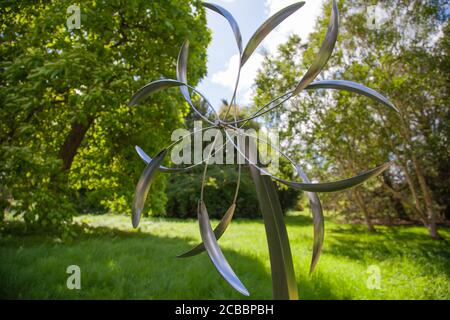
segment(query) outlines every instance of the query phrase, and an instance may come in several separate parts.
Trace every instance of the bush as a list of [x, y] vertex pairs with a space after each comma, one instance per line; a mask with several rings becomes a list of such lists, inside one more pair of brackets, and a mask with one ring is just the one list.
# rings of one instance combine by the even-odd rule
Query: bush
[[[166, 216], [173, 217], [183, 218], [188, 217], [193, 218], [197, 218], [197, 204], [200, 196], [202, 173], [202, 168], [196, 168], [192, 173], [186, 174], [173, 175], [168, 182], [167, 194], [168, 200], [166, 210]], [[211, 166], [208, 170], [207, 182], [205, 186], [204, 194], [204, 198], [210, 218], [221, 218], [231, 204], [233, 199], [237, 180], [237, 168], [234, 166]], [[247, 167], [242, 167], [241, 185], [236, 208], [235, 217], [258, 218], [261, 216], [257, 197], [254, 184]], [[296, 190], [281, 188], [277, 188], [280, 201], [283, 208], [284, 212], [294, 207], [297, 203], [298, 193]]]
[[1, 180], [2, 190], [0, 195], [2, 203], [2, 211], [7, 210], [15, 215], [22, 215], [29, 226], [41, 226], [45, 228], [62, 228], [71, 222], [75, 210], [68, 197], [69, 191], [66, 183], [64, 182], [67, 177], [59, 171], [60, 163], [58, 159], [48, 156], [47, 158], [37, 157], [32, 148], [25, 147], [21, 148], [11, 147], [2, 147], [4, 157], [0, 162], [0, 166], [3, 170]]

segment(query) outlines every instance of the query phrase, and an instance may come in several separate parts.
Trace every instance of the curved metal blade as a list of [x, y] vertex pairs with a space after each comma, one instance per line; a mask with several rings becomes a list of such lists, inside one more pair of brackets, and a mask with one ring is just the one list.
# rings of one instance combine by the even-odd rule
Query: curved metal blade
[[[273, 179], [293, 188], [304, 191], [315, 192], [333, 192], [351, 188], [363, 183], [370, 178], [381, 173], [389, 167], [394, 161], [388, 162], [378, 167], [364, 172], [359, 175], [347, 179], [324, 183], [302, 183], [293, 181], [289, 181], [278, 177], [270, 173], [269, 172], [253, 163], [236, 145], [226, 130], [225, 131], [228, 140], [242, 156], [247, 161], [264, 175], [269, 176]], [[282, 155], [296, 166], [289, 157], [288, 157], [277, 148], [270, 144], [273, 147]]]
[[132, 97], [129, 103], [129, 106], [134, 106], [138, 104], [143, 100], [152, 94], [162, 90], [170, 88], [184, 85], [183, 83], [170, 79], [163, 79], [155, 81], [154, 81], [146, 85], [138, 90]]
[[[188, 56], [189, 44], [189, 40], [185, 40], [180, 50], [179, 55], [177, 61], [177, 80], [181, 82], [187, 83], [187, 66]], [[181, 92], [186, 101], [191, 105], [192, 103], [189, 93], [189, 89], [185, 86], [181, 86], [180, 89]]]
[[243, 66], [250, 57], [254, 51], [257, 47], [269, 33], [283, 21], [292, 14], [300, 8], [306, 3], [304, 2], [297, 2], [281, 10], [273, 15], [264, 22], [257, 30], [253, 35], [247, 44], [242, 55], [241, 66]]
[[132, 224], [134, 228], [137, 228], [140, 220], [141, 214], [143, 208], [152, 182], [155, 176], [162, 161], [167, 153], [167, 150], [164, 149], [150, 162], [144, 170], [140, 178], [136, 187], [135, 198], [134, 196], [132, 211]]
[[[214, 234], [217, 240], [221, 239], [220, 238], [224, 233], [229, 225], [231, 221], [235, 211], [236, 205], [237, 204], [233, 203], [226, 212], [219, 223], [214, 230]], [[205, 247], [203, 243], [203, 242], [194, 247], [188, 251], [177, 256], [179, 258], [184, 258], [194, 256], [199, 254], [205, 251]]]
[[[187, 77], [187, 66], [188, 62], [189, 44], [189, 40], [186, 39], [182, 45], [178, 56], [176, 69], [177, 75], [177, 81], [188, 84]], [[193, 110], [200, 114], [195, 107], [190, 96], [189, 89], [188, 91], [189, 86], [180, 86], [180, 90], [184, 98]], [[210, 107], [209, 103], [204, 99], [202, 100]], [[196, 92], [196, 90], [193, 91]]]
[[[146, 98], [152, 94], [162, 90], [174, 87], [184, 87], [185, 89], [190, 88], [194, 92], [200, 95], [210, 108], [215, 111], [207, 99], [197, 90], [186, 83], [171, 79], [160, 79], [152, 82], [139, 89], [132, 97], [129, 103], [129, 106], [134, 106], [140, 103]], [[215, 124], [204, 115], [191, 103], [189, 98], [187, 101], [192, 109], [203, 119], [210, 124]]]
[[[152, 163], [152, 158], [145, 153], [139, 146], [135, 146], [135, 149], [138, 154], [143, 161], [147, 164], [149, 164], [151, 161]], [[167, 167], [160, 165], [158, 169], [163, 172], [167, 172], [172, 171], [167, 168]]]
[[347, 179], [324, 183], [304, 183], [289, 181], [273, 176], [272, 177], [276, 180], [287, 185], [296, 189], [305, 191], [314, 192], [333, 192], [342, 190], [354, 187], [361, 184], [370, 178], [377, 175], [381, 173], [389, 167], [393, 162], [389, 162], [370, 170], [366, 171], [361, 174]]
[[344, 90], [360, 94], [375, 100], [383, 104], [393, 110], [399, 112], [397, 108], [385, 97], [381, 94], [376, 91], [365, 86], [361, 84], [350, 81], [344, 80], [325, 80], [321, 81], [313, 82], [305, 88], [306, 90], [315, 89], [333, 89]]
[[298, 94], [301, 91], [316, 78], [328, 61], [333, 51], [337, 38], [338, 34], [339, 14], [336, 2], [337, 1], [333, 0], [332, 9], [330, 20], [325, 38], [321, 48], [316, 58], [293, 92], [294, 95]]
[[216, 4], [209, 3], [207, 2], [202, 2], [203, 6], [223, 16], [228, 22], [231, 27], [234, 34], [239, 51], [240, 54], [242, 54], [242, 38], [240, 30], [238, 25], [231, 13], [224, 8]]
[[244, 295], [249, 296], [249, 292], [237, 277], [224, 256], [219, 247], [211, 227], [206, 207], [203, 201], [199, 201], [198, 215], [201, 237], [210, 258], [213, 263], [218, 271], [227, 282], [235, 289], [239, 292]]
[[[135, 148], [136, 151], [142, 160], [147, 164], [149, 164], [152, 160], [152, 158], [145, 153], [140, 147], [136, 145]], [[161, 170], [161, 167], [164, 168], [163, 166], [160, 166], [160, 168]]]
[[[319, 260], [323, 244], [324, 238], [324, 219], [322, 206], [319, 198], [317, 193], [311, 192], [306, 192], [307, 196], [308, 196], [312, 214], [313, 218], [314, 230], [314, 236], [313, 253], [311, 262], [310, 267], [310, 273], [313, 272]], [[306, 183], [311, 183], [304, 171], [296, 164], [296, 170], [301, 179]]]
[[[159, 171], [166, 173], [178, 173], [191, 171], [196, 165], [183, 168], [168, 167], [160, 165], [159, 167]], [[135, 146], [135, 149], [142, 160], [147, 164], [149, 164], [152, 160], [152, 158], [147, 155], [139, 146]], [[197, 164], [200, 165], [201, 163]]]

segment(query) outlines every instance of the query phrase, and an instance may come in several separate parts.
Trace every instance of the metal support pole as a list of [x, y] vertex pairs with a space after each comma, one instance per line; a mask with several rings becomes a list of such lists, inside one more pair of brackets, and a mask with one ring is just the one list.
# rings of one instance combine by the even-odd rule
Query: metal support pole
[[[251, 175], [256, 187], [257, 196], [264, 221], [270, 258], [273, 293], [273, 298], [277, 300], [298, 300], [298, 291], [289, 240], [280, 202], [273, 182], [270, 176], [264, 175], [254, 166], [250, 163], [249, 167]], [[257, 159], [250, 155], [250, 159]], [[246, 148], [248, 153], [251, 148]]]

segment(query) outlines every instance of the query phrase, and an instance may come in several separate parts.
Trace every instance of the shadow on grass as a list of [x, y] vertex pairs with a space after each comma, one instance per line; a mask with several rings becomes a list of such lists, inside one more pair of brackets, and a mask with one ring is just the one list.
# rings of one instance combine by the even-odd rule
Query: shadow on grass
[[304, 215], [300, 215], [290, 216], [289, 215], [285, 217], [285, 222], [287, 226], [312, 226], [312, 218], [309, 216]]
[[[13, 223], [0, 239], [0, 297], [11, 299], [243, 299], [247, 298], [234, 291], [219, 275], [205, 253], [192, 258], [180, 259], [176, 255], [190, 248], [192, 244], [191, 239], [187, 238], [154, 236], [148, 233], [126, 231], [108, 227], [74, 226], [71, 231], [77, 235], [71, 243], [62, 243], [54, 235], [27, 231], [22, 223]], [[272, 299], [271, 278], [261, 261], [256, 258], [243, 255], [231, 250], [222, 250], [231, 266], [250, 292], [248, 299]], [[302, 290], [307, 290], [308, 294], [301, 295], [305, 299], [332, 298], [331, 289], [322, 284], [321, 288], [322, 292], [317, 292], [311, 283], [302, 281]], [[68, 290], [66, 284], [69, 275], [65, 271], [69, 265], [78, 265], [81, 271], [81, 290]]]
[[433, 261], [434, 268], [450, 277], [450, 248], [448, 240], [437, 240], [431, 239], [425, 232], [419, 232], [413, 227], [400, 226], [402, 227], [378, 228], [375, 233], [370, 233], [361, 226], [345, 225], [347, 226], [335, 226], [329, 230], [328, 234], [333, 240], [327, 243], [326, 252], [333, 255], [346, 257], [355, 260], [365, 259], [383, 261], [387, 259], [398, 258], [407, 258], [411, 261], [418, 263], [418, 261]]

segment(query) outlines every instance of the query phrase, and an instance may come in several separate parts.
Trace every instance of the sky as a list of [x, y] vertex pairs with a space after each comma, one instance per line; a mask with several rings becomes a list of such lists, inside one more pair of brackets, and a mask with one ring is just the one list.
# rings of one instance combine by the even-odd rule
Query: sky
[[[208, 99], [217, 110], [221, 104], [221, 99], [231, 100], [237, 73], [239, 60], [237, 47], [232, 30], [225, 19], [218, 14], [207, 9], [207, 18], [208, 26], [212, 31], [212, 41], [208, 48], [207, 76], [201, 81], [197, 87]], [[305, 0], [305, 5], [285, 20], [266, 37], [242, 69], [237, 99], [237, 103], [241, 105], [250, 105], [253, 92], [252, 88], [257, 72], [263, 62], [262, 50], [266, 50], [272, 54], [276, 52], [276, 48], [287, 40], [290, 34], [295, 33], [305, 40], [313, 29], [315, 21], [321, 12], [322, 5], [325, 0]], [[278, 11], [287, 6], [298, 1], [292, 0], [210, 0], [210, 2], [220, 5], [232, 13], [240, 28], [244, 47], [257, 28], [268, 18]]]

